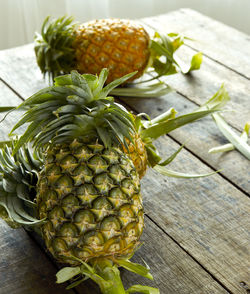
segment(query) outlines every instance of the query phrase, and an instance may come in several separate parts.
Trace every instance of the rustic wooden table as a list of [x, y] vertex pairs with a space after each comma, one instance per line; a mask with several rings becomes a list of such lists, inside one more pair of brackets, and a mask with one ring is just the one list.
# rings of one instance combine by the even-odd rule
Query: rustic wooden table
[[[146, 213], [145, 217], [146, 225], [143, 236], [144, 244], [135, 255], [134, 260], [140, 263], [142, 257], [150, 266], [155, 279], [153, 283], [123, 270], [122, 277], [126, 286], [139, 283], [155, 286], [160, 288], [162, 294], [250, 293], [250, 224], [249, 220], [250, 210], [249, 200], [250, 188], [250, 162], [235, 150], [226, 154], [211, 155], [207, 152], [209, 148], [226, 142], [210, 117], [190, 125], [182, 128], [159, 140], [157, 144], [163, 155], [170, 155], [182, 142], [187, 142], [185, 148], [174, 162], [172, 169], [185, 172], [202, 173], [222, 169], [221, 173], [205, 178], [188, 180], [163, 177], [149, 170], [142, 184], [142, 188]], [[180, 112], [189, 112], [215, 93], [224, 81], [232, 99], [227, 107], [236, 111], [225, 113], [226, 120], [239, 135], [245, 122], [250, 119], [250, 37], [231, 28], [189, 9], [182, 9], [165, 15], [143, 19], [142, 22], [152, 28], [162, 29], [168, 32], [181, 32], [198, 41], [189, 43], [183, 50], [183, 55], [190, 55], [197, 51], [205, 53], [202, 69], [188, 76], [176, 75], [168, 77], [168, 83], [178, 91], [157, 99], [132, 99], [125, 102], [136, 111], [149, 113], [152, 117], [173, 106]], [[0, 220], [0, 294], [100, 293], [97, 287], [89, 281], [73, 290], [66, 291], [63, 285], [55, 285], [55, 277], [58, 267], [31, 235], [22, 230], [13, 230]], [[46, 85], [36, 64], [32, 44], [0, 52], [0, 105], [15, 105]], [[17, 117], [11, 114], [1, 126], [0, 140], [6, 139], [11, 126], [16, 122]]]

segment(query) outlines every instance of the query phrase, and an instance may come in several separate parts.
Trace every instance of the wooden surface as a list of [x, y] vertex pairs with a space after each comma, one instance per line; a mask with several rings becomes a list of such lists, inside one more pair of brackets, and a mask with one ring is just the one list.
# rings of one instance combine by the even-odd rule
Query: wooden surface
[[[184, 172], [205, 173], [222, 168], [221, 172], [210, 177], [190, 180], [167, 178], [149, 170], [142, 182], [142, 189], [146, 214], [146, 225], [142, 239], [145, 243], [132, 259], [139, 263], [142, 257], [151, 267], [151, 271], [155, 278], [153, 282], [146, 280], [126, 271], [122, 271], [122, 276], [125, 286], [140, 283], [159, 287], [162, 294], [212, 294], [217, 293], [246, 294], [250, 293], [250, 207], [249, 203], [250, 185], [250, 162], [237, 151], [216, 155], [208, 154], [208, 149], [226, 142], [211, 118], [207, 118], [175, 131], [157, 141], [157, 145], [163, 156], [170, 155], [180, 144], [187, 142], [185, 148], [170, 167], [175, 170]], [[176, 75], [165, 79], [177, 91], [157, 99], [123, 99], [124, 102], [136, 112], [146, 112], [153, 117], [173, 106], [181, 113], [189, 112], [213, 95], [224, 81], [232, 99], [226, 108], [235, 110], [225, 114], [226, 119], [236, 132], [240, 133], [246, 121], [250, 119], [250, 37], [231, 28], [189, 9], [182, 9], [168, 14], [141, 20], [150, 30], [154, 28], [168, 32], [182, 32], [198, 41], [189, 43], [182, 51], [181, 55], [190, 55], [197, 51], [203, 51], [205, 55], [201, 70], [188, 76]], [[86, 282], [70, 292], [55, 283], [55, 274], [58, 267], [36, 241], [23, 230], [11, 230], [0, 220], [0, 294], [10, 293], [21, 294], [80, 293], [91, 294], [100, 293], [97, 287], [91, 282]], [[36, 65], [32, 44], [0, 52], [0, 105], [15, 105], [46, 85]], [[6, 139], [8, 131], [18, 118], [12, 114], [1, 126], [0, 140]]]

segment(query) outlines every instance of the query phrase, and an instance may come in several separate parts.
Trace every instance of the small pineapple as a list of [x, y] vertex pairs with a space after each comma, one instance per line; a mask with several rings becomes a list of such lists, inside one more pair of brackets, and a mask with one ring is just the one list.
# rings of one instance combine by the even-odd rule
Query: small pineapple
[[[73, 17], [63, 17], [50, 21], [48, 16], [44, 22], [42, 27], [41, 34], [37, 34], [35, 38], [35, 51], [39, 67], [44, 74], [48, 73], [51, 78], [63, 74], [68, 73], [75, 68], [81, 73], [99, 74], [103, 68], [108, 68], [109, 72], [108, 83], [129, 73], [137, 71], [136, 74], [125, 82], [131, 81], [142, 76], [150, 65], [158, 76], [174, 74], [182, 68], [174, 57], [174, 53], [184, 42], [184, 37], [178, 34], [162, 34], [156, 33], [154, 38], [150, 39], [149, 35], [142, 25], [135, 21], [124, 19], [103, 19], [91, 21], [83, 24], [72, 24]], [[202, 61], [202, 55], [199, 53], [193, 56], [190, 68], [187, 72], [191, 70], [199, 69]], [[162, 60], [163, 55], [166, 60]]]
[[[69, 75], [57, 77], [54, 86], [43, 89], [22, 103], [19, 107], [30, 107], [13, 129], [12, 132], [24, 124], [30, 123], [26, 130], [16, 143], [13, 154], [19, 151], [23, 144], [32, 141], [35, 149], [42, 153], [44, 158], [42, 168], [39, 172], [36, 188], [37, 215], [41, 222], [45, 220], [41, 227], [42, 236], [49, 251], [58, 261], [75, 267], [74, 273], [85, 275], [98, 283], [103, 293], [108, 294], [125, 294], [117, 266], [123, 266], [148, 278], [152, 278], [147, 268], [133, 264], [128, 260], [133, 254], [138, 245], [144, 227], [142, 198], [140, 192], [140, 185], [139, 176], [134, 165], [128, 155], [124, 153], [123, 148], [128, 151], [128, 141], [133, 142], [132, 138], [135, 134], [134, 117], [124, 107], [114, 102], [112, 97], [107, 96], [112, 89], [132, 76], [132, 73], [103, 87], [107, 77], [107, 70], [102, 70], [99, 78], [89, 74], [82, 76], [74, 71]], [[72, 267], [69, 275], [65, 275], [66, 267], [63, 271], [63, 280], [59, 271], [58, 282], [72, 278]], [[142, 286], [144, 290], [151, 287]]]

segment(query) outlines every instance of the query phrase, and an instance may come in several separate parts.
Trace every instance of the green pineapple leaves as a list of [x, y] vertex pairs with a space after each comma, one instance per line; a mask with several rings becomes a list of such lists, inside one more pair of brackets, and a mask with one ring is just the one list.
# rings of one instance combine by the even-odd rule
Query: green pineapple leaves
[[192, 58], [189, 67], [185, 64], [177, 57], [175, 53], [179, 47], [184, 44], [185, 37], [179, 34], [172, 33], [168, 34], [158, 33], [160, 32], [155, 32], [154, 38], [151, 40], [150, 47], [151, 52], [152, 66], [154, 70], [157, 74], [157, 78], [164, 75], [171, 75], [176, 73], [180, 71], [185, 74], [189, 73], [191, 71], [200, 69], [202, 61], [202, 53], [200, 52], [196, 53]]
[[35, 148], [45, 147], [49, 143], [56, 144], [66, 142], [72, 140], [77, 137], [92, 139], [99, 139], [104, 143], [105, 147], [109, 147], [113, 143], [126, 145], [126, 138], [131, 142], [134, 129], [133, 116], [124, 107], [119, 104], [114, 102], [113, 97], [106, 97], [114, 88], [128, 79], [136, 73], [132, 73], [114, 81], [103, 88], [107, 78], [108, 73], [107, 69], [103, 69], [98, 77], [91, 75], [81, 75], [73, 70], [70, 75], [61, 76], [56, 78], [54, 86], [48, 87], [36, 93], [21, 104], [17, 109], [29, 108], [11, 131], [11, 136], [21, 126], [28, 123], [26, 130], [18, 140], [13, 151], [13, 155], [26, 142], [32, 141]]
[[35, 52], [37, 60], [38, 65], [44, 75], [48, 74], [51, 81], [53, 78], [61, 74], [70, 72], [71, 70], [75, 68], [75, 62], [74, 51], [72, 47], [72, 44], [74, 40], [74, 29], [73, 18], [64, 16], [54, 20], [50, 20], [50, 17], [47, 17], [42, 25], [41, 34], [36, 33], [35, 40]]
[[41, 167], [41, 161], [38, 154], [33, 154], [29, 146], [26, 145], [21, 149], [13, 156], [11, 156], [14, 142], [11, 142], [12, 147], [5, 146], [0, 149], [0, 215], [10, 226], [15, 228], [23, 225], [27, 226], [40, 225], [45, 220], [38, 220], [36, 217], [36, 206], [34, 199], [36, 194], [35, 189], [38, 178], [37, 174]]
[[217, 92], [207, 102], [194, 111], [190, 113], [182, 115], [176, 117], [177, 112], [172, 108], [155, 118], [151, 120], [142, 120], [141, 115], [136, 119], [140, 122], [137, 125], [137, 129], [145, 145], [147, 151], [148, 161], [148, 165], [154, 168], [158, 172], [166, 176], [184, 178], [192, 178], [203, 177], [214, 174], [215, 172], [199, 175], [193, 174], [189, 174], [173, 171], [166, 168], [165, 166], [171, 163], [179, 153], [184, 146], [180, 146], [177, 151], [173, 153], [170, 157], [163, 161], [157, 151], [157, 150], [153, 144], [153, 141], [159, 138], [159, 137], [185, 125], [193, 122], [206, 116], [210, 114], [219, 116], [216, 112], [221, 110], [230, 99], [228, 94], [223, 84]]
[[143, 266], [139, 264], [133, 263], [128, 260], [122, 259], [111, 261], [111, 259], [107, 259], [101, 258], [97, 260], [92, 261], [92, 266], [75, 257], [72, 256], [72, 258], [80, 263], [80, 266], [72, 267], [65, 267], [60, 270], [56, 275], [57, 279], [57, 283], [63, 283], [73, 279], [73, 282], [66, 289], [70, 289], [78, 285], [85, 280], [89, 278], [99, 285], [99, 286], [103, 294], [119, 294], [136, 293], [158, 294], [160, 293], [158, 289], [146, 286], [140, 285], [135, 285], [126, 290], [124, 288], [120, 277], [120, 273], [117, 267], [117, 265], [121, 266], [132, 272], [136, 273], [144, 277], [148, 278], [152, 280], [153, 278], [149, 272], [149, 268]]

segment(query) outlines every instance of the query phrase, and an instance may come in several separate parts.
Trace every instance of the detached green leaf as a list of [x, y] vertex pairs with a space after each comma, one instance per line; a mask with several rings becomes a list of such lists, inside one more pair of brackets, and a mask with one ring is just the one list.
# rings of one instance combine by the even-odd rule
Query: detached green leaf
[[222, 109], [230, 99], [228, 92], [227, 92], [225, 87], [224, 84], [222, 84], [219, 90], [207, 101], [196, 110], [197, 111], [201, 111], [209, 109]]
[[158, 294], [160, 293], [159, 289], [150, 287], [149, 286], [139, 285], [133, 285], [133, 286], [126, 290], [126, 294], [132, 293], [136, 293], [139, 292], [137, 293], [150, 294]]
[[57, 272], [56, 276], [57, 280], [56, 283], [63, 283], [69, 280], [77, 275], [81, 273], [81, 270], [79, 266], [75, 267], [65, 267], [61, 269], [61, 270]]
[[162, 96], [167, 94], [173, 91], [173, 89], [168, 85], [162, 82], [157, 82], [155, 83], [150, 85], [137, 87], [120, 87], [113, 89], [110, 93], [111, 95], [128, 97], [145, 98], [150, 98]]
[[203, 57], [201, 52], [199, 52], [194, 55], [193, 56], [191, 60], [190, 65], [185, 64], [181, 59], [177, 56], [174, 57], [175, 62], [177, 63], [183, 74], [187, 74], [192, 71], [200, 69], [200, 67], [202, 63], [202, 59]]
[[242, 138], [235, 133], [234, 132], [226, 122], [221, 115], [217, 114], [213, 114], [213, 117], [218, 127], [225, 137], [233, 144], [235, 148], [239, 151], [249, 160], [250, 160], [250, 147], [243, 138]]
[[191, 174], [178, 172], [167, 169], [165, 166], [155, 165], [153, 168], [158, 172], [165, 176], [173, 177], [178, 178], [195, 178], [206, 177], [214, 174], [220, 172], [218, 171], [205, 174]]
[[85, 277], [72, 283], [68, 286], [67, 285], [66, 290], [72, 289], [73, 288], [79, 285], [83, 282], [89, 278], [87, 277]]

